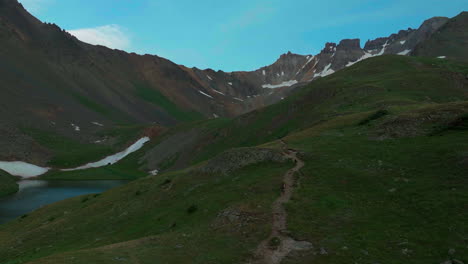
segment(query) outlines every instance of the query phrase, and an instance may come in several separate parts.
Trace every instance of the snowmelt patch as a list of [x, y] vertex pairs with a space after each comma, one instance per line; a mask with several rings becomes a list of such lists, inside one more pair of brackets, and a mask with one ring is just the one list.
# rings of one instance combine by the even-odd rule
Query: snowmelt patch
[[71, 171], [87, 169], [92, 168], [96, 168], [106, 166], [110, 164], [113, 164], [119, 161], [127, 156], [143, 147], [143, 146], [146, 142], [150, 141], [149, 137], [145, 137], [140, 139], [136, 142], [123, 151], [107, 157], [99, 161], [91, 163], [78, 167], [70, 169], [63, 169], [60, 171]]
[[296, 84], [299, 82], [296, 80], [291, 80], [289, 81], [285, 81], [279, 84], [275, 85], [270, 84], [266, 84], [262, 85], [262, 88], [268, 88], [273, 89], [283, 87], [288, 87]]
[[20, 161], [14, 161], [8, 162], [4, 161], [0, 161], [0, 169], [4, 170], [5, 171], [14, 176], [19, 176], [25, 178], [27, 178], [36, 177], [45, 173], [50, 169], [41, 167], [35, 165]]

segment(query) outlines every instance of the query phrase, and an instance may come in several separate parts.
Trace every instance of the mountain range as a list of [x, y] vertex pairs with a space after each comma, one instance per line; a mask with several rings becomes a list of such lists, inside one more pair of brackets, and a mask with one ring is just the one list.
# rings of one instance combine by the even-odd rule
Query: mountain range
[[[468, 124], [468, 11], [451, 18], [437, 17], [426, 20], [419, 28], [402, 30], [390, 36], [367, 41], [362, 48], [359, 39], [346, 39], [338, 43], [326, 43], [322, 51], [315, 55], [283, 54], [274, 64], [249, 72], [228, 72], [188, 68], [157, 56], [128, 53], [82, 42], [54, 24], [43, 23], [32, 16], [15, 0], [0, 0], [0, 161], [23, 161], [48, 168], [38, 179], [52, 182], [58, 180], [129, 180], [127, 184], [103, 193], [84, 195], [47, 205], [0, 226], [0, 264], [87, 263], [324, 263], [431, 263], [458, 264], [467, 262]], [[145, 144], [118, 162], [82, 170], [68, 170], [122, 151], [142, 138]], [[0, 195], [12, 194], [19, 189], [13, 176], [0, 170]]]
[[[451, 56], [442, 50], [431, 51], [419, 46], [448, 22], [449, 18], [437, 17], [425, 21], [420, 28], [403, 30], [387, 37], [370, 40], [361, 48], [359, 39], [345, 39], [338, 44], [328, 42], [319, 54], [313, 55], [284, 54], [273, 64], [251, 72], [228, 72], [188, 68], [157, 56], [136, 54], [87, 44], [80, 41], [54, 24], [43, 23], [32, 16], [15, 0], [1, 0], [0, 5], [0, 50], [1, 102], [2, 108], [0, 115], [2, 124], [0, 134], [5, 139], [0, 145], [5, 150], [0, 156], [5, 160], [19, 159], [44, 164], [49, 155], [47, 150], [36, 144], [24, 129], [36, 129], [54, 132], [89, 144], [98, 140], [95, 135], [102, 129], [97, 123], [110, 127], [120, 124], [142, 124], [157, 123], [163, 126], [169, 126], [186, 121], [220, 117], [234, 117], [279, 101], [299, 87], [368, 58], [388, 54], [410, 55], [414, 52], [418, 54], [435, 53], [439, 56]], [[10, 142], [14, 142], [15, 148], [11, 147]], [[78, 126], [81, 132], [75, 131]]]

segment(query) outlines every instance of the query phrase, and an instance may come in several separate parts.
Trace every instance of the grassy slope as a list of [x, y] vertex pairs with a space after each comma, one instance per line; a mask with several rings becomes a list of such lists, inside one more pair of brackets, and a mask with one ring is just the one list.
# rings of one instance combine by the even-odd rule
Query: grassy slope
[[330, 76], [313, 82], [288, 98], [274, 105], [248, 113], [233, 120], [219, 119], [193, 123], [191, 127], [186, 125], [182, 129], [178, 128], [170, 133], [183, 133], [187, 130], [204, 128], [199, 139], [190, 151], [190, 157], [183, 157], [183, 152], [188, 150], [184, 147], [180, 152], [180, 159], [186, 158], [194, 164], [210, 158], [226, 149], [234, 147], [254, 146], [277, 139], [340, 115], [383, 109], [392, 106], [398, 107], [402, 110], [419, 105], [467, 100], [468, 92], [461, 83], [468, 71], [467, 65], [445, 60], [399, 56], [382, 56], [364, 61]]
[[[378, 132], [378, 124], [386, 119], [392, 119], [391, 115], [380, 120], [372, 121], [369, 127], [356, 125], [363, 117], [353, 116], [337, 121], [328, 128], [311, 129], [286, 138], [289, 145], [303, 151], [306, 163], [301, 180], [301, 184], [288, 208], [289, 216], [289, 227], [294, 237], [310, 241], [318, 248], [324, 248], [329, 255], [315, 255], [311, 252], [305, 255], [290, 258], [286, 263], [440, 263], [452, 257], [467, 262], [468, 252], [465, 239], [468, 235], [466, 206], [468, 202], [468, 129], [449, 129], [435, 136], [423, 135], [414, 137], [394, 138], [379, 140], [373, 139]], [[414, 114], [414, 121], [427, 116]], [[447, 255], [450, 249], [456, 249], [454, 256]]]
[[[41, 209], [29, 215], [25, 218], [16, 220], [0, 228], [0, 259], [12, 261], [5, 263], [18, 263], [54, 253], [59, 255], [49, 261], [68, 260], [73, 256], [77, 263], [96, 263], [97, 259], [103, 261], [112, 261], [117, 257], [128, 258], [133, 256], [149, 263], [156, 261], [175, 263], [205, 263], [209, 262], [228, 263], [245, 258], [252, 247], [269, 232], [269, 205], [278, 194], [282, 175], [291, 164], [264, 163], [249, 166], [228, 175], [208, 174], [192, 172], [182, 172], [167, 174], [162, 177], [148, 177], [97, 196], [90, 195], [67, 200]], [[135, 248], [129, 243], [109, 248], [70, 253], [60, 256], [61, 252], [93, 248], [125, 241], [146, 238], [144, 243]], [[235, 221], [231, 224], [227, 219], [217, 217], [220, 212], [228, 208], [233, 212], [240, 212], [241, 223]], [[257, 177], [250, 177], [254, 172]], [[12, 239], [18, 242], [9, 243]]]
[[14, 193], [18, 191], [18, 185], [15, 178], [4, 171], [2, 170], [0, 170], [0, 197], [1, 197]]
[[[262, 144], [283, 136], [290, 146], [301, 150], [306, 163], [298, 190], [288, 207], [290, 229], [294, 237], [311, 241], [317, 249], [324, 248], [329, 255], [315, 255], [314, 251], [292, 255], [286, 263], [347, 263], [351, 261], [361, 263], [439, 263], [449, 258], [447, 250], [456, 249], [454, 258], [468, 261], [466, 245], [467, 230], [466, 219], [468, 159], [468, 134], [463, 116], [467, 114], [466, 87], [458, 78], [458, 73], [467, 74], [466, 66], [447, 61], [389, 56], [367, 60], [314, 83], [281, 103], [232, 120], [214, 120], [179, 126], [174, 133], [196, 126], [207, 125], [202, 137], [210, 146], [200, 144], [193, 154], [193, 162], [205, 160], [229, 147]], [[181, 171], [142, 179], [99, 196], [80, 197], [49, 206], [0, 228], [0, 256], [14, 263], [35, 259], [33, 263], [80, 262], [110, 263], [120, 260], [152, 264], [156, 260], [169, 263], [236, 263], [246, 259], [256, 244], [266, 236], [270, 202], [278, 195], [281, 173], [287, 169], [285, 165], [261, 164], [243, 169], [229, 176], [198, 174]], [[234, 220], [232, 225], [241, 227], [216, 228], [216, 215], [229, 206], [241, 208], [255, 219], [243, 229], [241, 220]], [[198, 211], [190, 215], [186, 209], [197, 204]], [[405, 133], [388, 132], [388, 124]], [[389, 114], [376, 116], [376, 111], [385, 108]], [[280, 146], [276, 141], [264, 145], [274, 148]]]

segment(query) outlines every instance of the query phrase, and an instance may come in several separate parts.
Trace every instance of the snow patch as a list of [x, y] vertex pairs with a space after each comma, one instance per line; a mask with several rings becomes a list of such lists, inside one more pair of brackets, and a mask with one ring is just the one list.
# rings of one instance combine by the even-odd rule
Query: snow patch
[[401, 43], [399, 44], [404, 45], [406, 42], [406, 40], [404, 40], [399, 42]]
[[264, 69], [262, 72], [263, 76], [266, 76], [266, 73]]
[[213, 113], [213, 117], [216, 118], [220, 117], [216, 114], [214, 113]]
[[199, 90], [198, 91], [198, 92], [208, 97], [213, 99], [213, 97]]
[[154, 176], [158, 175], [159, 171], [158, 169], [154, 169], [156, 170], [149, 171], [149, 174], [153, 176]]
[[211, 81], [214, 80], [209, 76], [207, 74], [207, 78]]
[[322, 72], [314, 74], [314, 78], [317, 77], [323, 77], [333, 74], [335, 71], [332, 69], [331, 68], [332, 64], [331, 63], [327, 65], [322, 71]]
[[408, 55], [411, 51], [411, 49], [406, 49], [408, 50], [405, 50], [401, 52], [400, 52], [396, 55], [400, 55], [404, 56]]
[[35, 165], [20, 161], [14, 161], [8, 162], [4, 161], [0, 161], [0, 169], [4, 170], [5, 171], [14, 176], [19, 176], [25, 178], [37, 177], [38, 176], [43, 174], [47, 172], [50, 168], [46, 168], [37, 166]]
[[224, 95], [225, 95], [225, 94], [217, 90], [213, 89], [212, 88], [213, 91], [219, 94]]
[[228, 82], [228, 83], [231, 87], [233, 84], [232, 82]]
[[446, 56], [439, 56], [436, 58], [441, 59], [446, 59]]
[[298, 81], [296, 80], [291, 80], [289, 81], [285, 81], [280, 84], [274, 85], [270, 84], [266, 84], [262, 85], [262, 88], [268, 88], [273, 89], [283, 87], [289, 87], [298, 83]]
[[93, 125], [94, 123], [94, 125], [103, 127], [104, 125], [98, 122], [92, 122]]
[[308, 61], [307, 59], [307, 61], [296, 74], [297, 75], [311, 62], [314, 58], [314, 56], [307, 56]]
[[233, 99], [243, 102], [245, 101], [239, 98], [233, 97]]
[[140, 139], [123, 151], [107, 157], [99, 161], [91, 163], [78, 167], [70, 169], [63, 169], [60, 171], [71, 171], [82, 170], [92, 168], [96, 168], [105, 166], [116, 163], [130, 154], [142, 148], [145, 143], [151, 140], [150, 139], [149, 137], [145, 137]]
[[74, 129], [76, 131], [80, 131], [80, 127], [72, 123], [71, 124], [71, 125]]
[[[372, 54], [367, 51], [364, 51], [364, 55], [360, 58], [357, 60], [353, 62], [349, 62], [345, 67], [348, 67], [353, 65], [359, 62], [369, 58], [383, 55], [387, 46], [389, 45], [387, 41], [383, 46], [381, 51], [380, 52], [376, 54]], [[398, 54], [401, 55], [407, 55], [405, 54]], [[409, 50], [408, 53], [412, 51], [410, 50]]]

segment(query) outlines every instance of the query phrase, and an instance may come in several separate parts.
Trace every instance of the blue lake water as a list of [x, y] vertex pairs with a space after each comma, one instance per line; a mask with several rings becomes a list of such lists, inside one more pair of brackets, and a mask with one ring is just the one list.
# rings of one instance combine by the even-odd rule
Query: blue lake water
[[100, 193], [112, 188], [119, 186], [128, 182], [129, 181], [118, 181], [114, 180], [98, 181], [54, 181], [32, 180], [26, 180], [18, 182], [20, 190], [17, 193], [0, 199], [0, 225], [18, 217], [31, 212], [43, 206], [69, 198], [86, 194], [96, 193]]

